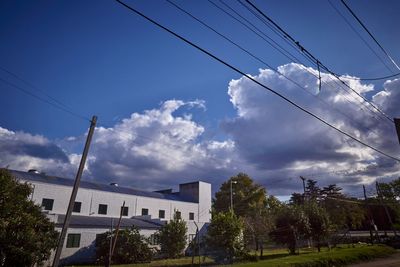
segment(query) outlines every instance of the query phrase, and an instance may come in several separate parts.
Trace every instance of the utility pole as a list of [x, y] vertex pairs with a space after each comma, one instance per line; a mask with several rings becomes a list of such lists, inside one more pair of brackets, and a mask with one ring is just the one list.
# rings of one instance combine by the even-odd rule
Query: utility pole
[[390, 214], [386, 205], [383, 201], [383, 198], [382, 193], [380, 189], [379, 183], [376, 180], [376, 189], [381, 205], [383, 205], [384, 209], [390, 224], [392, 229], [395, 236], [397, 236], [397, 234], [395, 228], [394, 228], [392, 219]]
[[236, 184], [238, 182], [232, 179], [230, 181], [230, 207], [232, 212], [234, 212], [233, 209], [233, 188], [232, 184]]
[[373, 244], [373, 232], [374, 230], [377, 237], [379, 242], [380, 242], [379, 234], [377, 230], [376, 226], [374, 222], [371, 210], [368, 204], [368, 200], [367, 198], [365, 186], [363, 184], [363, 191], [365, 202], [365, 207], [368, 212], [369, 222], [370, 220], [370, 234], [371, 244]]
[[109, 264], [111, 267], [112, 258], [115, 248], [118, 236], [119, 231], [122, 218], [123, 214], [123, 211], [125, 207], [125, 201], [123, 201], [123, 205], [120, 212], [120, 217], [117, 225], [116, 230], [115, 236], [112, 243], [112, 247], [109, 259]]
[[399, 142], [400, 144], [400, 118], [394, 118], [395, 128], [396, 126], [396, 131], [398, 136]]
[[305, 203], [306, 188], [305, 183], [306, 178], [302, 176], [300, 176], [301, 181], [302, 179], [303, 185], [303, 202]]
[[75, 201], [79, 186], [81, 177], [83, 172], [86, 160], [90, 145], [97, 121], [97, 117], [93, 115], [91, 122], [89, 131], [87, 137], [83, 152], [78, 170], [75, 180], [69, 203], [65, 217], [61, 233], [59, 238], [57, 247], [55, 255], [53, 261], [53, 267], [58, 267], [61, 253], [64, 243], [71, 216]]

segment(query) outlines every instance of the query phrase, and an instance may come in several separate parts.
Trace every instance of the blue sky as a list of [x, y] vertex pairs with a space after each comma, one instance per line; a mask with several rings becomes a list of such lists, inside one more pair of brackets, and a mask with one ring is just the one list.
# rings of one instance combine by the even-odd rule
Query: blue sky
[[[288, 160], [281, 150], [264, 158], [254, 151], [283, 134], [279, 132], [266, 139], [243, 135], [237, 127], [250, 127], [252, 119], [244, 123], [238, 114], [253, 104], [236, 100], [241, 89], [232, 85], [228, 95], [228, 87], [231, 80], [239, 80], [240, 76], [127, 10], [114, 1], [1, 1], [0, 6], [0, 66], [18, 75], [49, 95], [61, 101], [76, 113], [86, 116], [97, 115], [101, 125], [112, 128], [135, 113], [145, 115], [145, 111], [158, 110], [169, 100], [183, 100], [172, 113], [174, 120], [181, 118], [190, 125], [204, 128], [190, 137], [191, 149], [209, 142], [234, 142], [235, 152], [224, 151], [223, 156], [235, 154], [236, 170], [219, 166], [211, 168], [210, 173], [200, 170], [194, 174], [218, 186], [223, 177], [231, 175], [236, 171], [250, 171], [257, 181], [273, 188], [274, 183], [266, 180], [270, 175], [279, 177], [289, 164], [301, 164], [294, 159]], [[354, 33], [327, 1], [253, 1], [263, 10], [330, 68], [340, 74], [348, 74], [359, 77], [377, 77], [391, 74]], [[72, 154], [79, 154], [81, 141], [89, 123], [44, 104], [0, 81], [0, 126], [10, 132], [31, 135], [37, 142], [46, 144], [40, 151], [64, 150], [73, 166]], [[125, 1], [131, 5], [252, 75], [259, 75], [259, 69], [267, 68], [200, 25], [165, 1]], [[175, 1], [183, 7], [275, 67], [292, 63], [253, 34], [220, 11], [207, 1]], [[400, 62], [399, 35], [400, 18], [397, 13], [400, 8], [399, 1], [347, 1], [396, 61]], [[190, 175], [189, 165], [178, 171], [168, 169], [169, 175], [155, 178], [163, 168], [154, 166], [137, 157], [130, 167], [131, 158], [122, 164], [126, 170], [141, 165], [143, 179], [151, 180], [147, 187], [168, 186], [168, 177], [175, 175]], [[268, 112], [283, 114], [292, 112], [293, 108], [275, 98], [267, 92], [263, 92], [271, 103], [277, 106]], [[338, 1], [331, 1], [342, 12], [375, 50], [381, 53]], [[332, 161], [332, 156], [311, 152], [302, 163], [318, 159], [318, 163]], [[41, 93], [0, 70], [0, 78], [19, 85], [40, 95]], [[16, 159], [3, 154], [1, 163], [20, 168], [33, 165], [16, 163]], [[225, 1], [261, 27], [263, 26], [235, 1]], [[362, 91], [368, 99], [384, 88], [384, 80], [373, 84], [375, 89]], [[282, 121], [264, 121], [272, 128], [290, 125], [289, 117], [282, 116]], [[288, 92], [295, 99], [312, 109], [319, 110], [319, 105]], [[376, 157], [368, 159], [357, 156], [361, 168], [380, 160]], [[257, 118], [254, 128], [262, 136], [268, 136], [268, 129], [256, 126], [263, 121]], [[380, 106], [391, 111], [390, 116], [396, 116], [395, 102], [388, 106]], [[347, 169], [347, 155], [334, 162]], [[259, 161], [272, 159], [278, 167], [264, 166]], [[357, 178], [356, 182], [371, 181], [377, 174]], [[105, 181], [110, 178], [100, 177], [93, 170], [88, 177]], [[116, 179], [126, 181], [128, 172], [120, 171]], [[278, 194], [289, 193], [283, 185], [275, 187]], [[41, 161], [36, 166], [58, 174]], [[43, 159], [43, 153], [28, 152], [29, 156]], [[392, 170], [380, 173], [379, 177], [393, 177]], [[293, 144], [283, 150], [296, 155]], [[73, 173], [73, 167], [63, 167], [66, 174]], [[343, 178], [329, 177], [323, 184]], [[308, 126], [309, 118], [297, 114]], [[290, 73], [296, 71], [302, 75], [302, 70], [285, 68]], [[195, 105], [186, 102], [203, 100], [205, 108], [197, 101]], [[182, 140], [173, 139], [174, 145], [181, 146]], [[216, 157], [222, 151], [206, 151]], [[376, 128], [391, 137], [393, 132]], [[242, 143], [252, 137], [255, 144]], [[125, 154], [123, 146], [115, 155]], [[177, 125], [172, 124], [163, 131], [169, 131]], [[38, 135], [46, 140], [40, 142], [35, 139]], [[93, 162], [101, 163], [95, 153]], [[374, 145], [385, 147], [392, 142], [387, 144], [375, 143]], [[268, 152], [278, 150], [267, 145]], [[321, 164], [319, 171], [329, 168]], [[328, 112], [325, 117], [336, 119]], [[73, 144], [68, 139], [81, 140]], [[8, 144], [9, 151], [17, 151]], [[194, 177], [182, 177], [178, 179], [194, 179]], [[114, 163], [111, 158], [103, 162]], [[214, 171], [219, 178], [212, 178]], [[266, 34], [274, 35], [265, 28]], [[167, 164], [161, 161], [157, 165]]]

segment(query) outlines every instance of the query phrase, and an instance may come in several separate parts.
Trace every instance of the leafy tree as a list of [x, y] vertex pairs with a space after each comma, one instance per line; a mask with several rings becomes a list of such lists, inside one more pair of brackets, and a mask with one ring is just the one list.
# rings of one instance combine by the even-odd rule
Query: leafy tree
[[297, 246], [297, 241], [300, 237], [304, 237], [309, 236], [310, 232], [310, 227], [307, 215], [304, 212], [299, 206], [291, 205], [287, 205], [280, 210], [275, 219], [275, 223], [276, 229], [271, 232], [270, 236], [276, 243], [285, 245], [288, 247], [290, 255], [295, 253]]
[[366, 213], [364, 206], [357, 203], [359, 201], [356, 199], [352, 199], [347, 197], [340, 191], [343, 189], [334, 184], [331, 184], [321, 190], [320, 202], [321, 206], [325, 208], [328, 213], [330, 220], [333, 226], [338, 229], [348, 228], [355, 229], [359, 228], [362, 224], [365, 219]]
[[210, 252], [211, 257], [218, 263], [232, 263], [234, 258], [242, 256], [244, 254], [243, 231], [243, 224], [241, 219], [232, 212], [221, 212], [217, 213], [214, 213], [212, 217], [211, 222], [207, 229], [206, 244], [207, 248]]
[[184, 254], [184, 250], [186, 246], [186, 241], [187, 227], [185, 222], [175, 214], [174, 219], [167, 223], [160, 229], [159, 233], [161, 249], [161, 252], [166, 254], [167, 258], [178, 258]]
[[7, 169], [0, 169], [0, 266], [31, 266], [35, 264], [39, 264], [49, 258], [51, 250], [57, 246], [58, 234], [54, 228], [54, 224], [41, 212], [41, 208], [28, 199], [32, 191], [31, 187], [27, 184], [20, 184]]
[[232, 184], [233, 205], [234, 213], [241, 217], [245, 217], [251, 209], [253, 207], [264, 207], [266, 203], [266, 193], [265, 188], [260, 185], [254, 183], [254, 182], [248, 175], [243, 173], [239, 173], [238, 175], [232, 177], [227, 181], [222, 184], [219, 191], [215, 195], [214, 206], [215, 212], [226, 212], [230, 210], [231, 185], [231, 181], [235, 181], [235, 184]]
[[312, 201], [317, 201], [321, 195], [321, 190], [317, 185], [317, 181], [310, 179], [307, 180], [306, 189], [306, 199]]
[[258, 209], [253, 209], [251, 214], [243, 218], [245, 228], [244, 232], [245, 242], [248, 247], [254, 244], [256, 251], [260, 250], [260, 257], [264, 256], [263, 255], [264, 244], [269, 237], [269, 233], [273, 230], [274, 226], [273, 215], [271, 211], [265, 207]]
[[320, 252], [321, 244], [324, 239], [329, 236], [330, 224], [328, 214], [325, 209], [321, 207], [315, 202], [309, 202], [305, 207], [305, 211], [308, 218], [309, 225], [310, 229], [308, 236], [312, 238], [315, 242], [319, 253]]
[[[118, 264], [139, 263], [150, 262], [152, 258], [152, 252], [148, 245], [147, 239], [144, 236], [140, 235], [139, 231], [134, 225], [130, 228], [119, 230], [117, 241], [115, 245], [115, 249], [112, 258], [112, 263]], [[111, 232], [110, 231], [100, 235], [96, 239], [96, 261], [99, 263], [108, 265]], [[114, 230], [112, 234], [115, 236], [116, 230]]]

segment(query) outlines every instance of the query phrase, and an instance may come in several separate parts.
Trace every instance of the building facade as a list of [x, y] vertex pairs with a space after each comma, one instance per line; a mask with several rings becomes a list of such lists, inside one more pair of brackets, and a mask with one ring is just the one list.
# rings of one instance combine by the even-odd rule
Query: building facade
[[[90, 262], [94, 259], [96, 235], [110, 230], [112, 224], [116, 224], [122, 212], [122, 228], [136, 226], [142, 235], [150, 237], [167, 221], [172, 219], [175, 215], [181, 218], [187, 223], [188, 231], [188, 242], [195, 238], [197, 226], [200, 232], [204, 232], [204, 226], [211, 220], [211, 184], [200, 181], [180, 184], [178, 192], [174, 192], [170, 189], [153, 192], [148, 192], [126, 187], [121, 187], [115, 184], [110, 185], [81, 181], [73, 209], [71, 221], [61, 256], [62, 262], [66, 264]], [[21, 182], [29, 183], [32, 187], [31, 199], [37, 204], [42, 206], [43, 211], [56, 223], [57, 230], [61, 231], [62, 224], [66, 213], [74, 181], [73, 179], [50, 176], [33, 171], [26, 172], [16, 171], [11, 171], [14, 176]]]

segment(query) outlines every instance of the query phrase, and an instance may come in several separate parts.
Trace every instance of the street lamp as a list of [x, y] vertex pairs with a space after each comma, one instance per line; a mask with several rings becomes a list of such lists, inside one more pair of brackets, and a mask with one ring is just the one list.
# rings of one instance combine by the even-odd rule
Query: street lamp
[[230, 182], [230, 206], [232, 213], [233, 211], [233, 184], [235, 184], [238, 182], [235, 180], [231, 179]]

